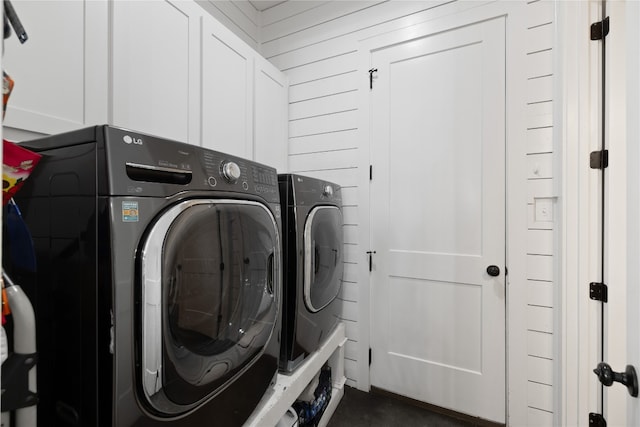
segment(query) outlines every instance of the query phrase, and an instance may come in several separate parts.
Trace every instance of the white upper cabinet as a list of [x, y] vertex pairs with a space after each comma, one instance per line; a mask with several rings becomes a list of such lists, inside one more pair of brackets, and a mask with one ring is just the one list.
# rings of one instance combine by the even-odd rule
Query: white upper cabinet
[[254, 103], [254, 159], [259, 162], [273, 166], [281, 173], [288, 171], [287, 159], [288, 143], [288, 82], [285, 76], [274, 66], [264, 58], [256, 58], [255, 62], [254, 79], [255, 92]]
[[201, 145], [205, 147], [246, 158], [252, 158], [253, 130], [253, 116], [252, 112], [253, 96], [253, 64], [256, 53], [252, 49], [223, 26], [212, 18], [203, 17], [202, 36], [202, 76]]
[[28, 35], [26, 44], [20, 44], [14, 32], [4, 43], [3, 68], [15, 81], [4, 121], [5, 126], [47, 134], [64, 132], [84, 126], [87, 120], [106, 120], [106, 81], [108, 71], [107, 52], [108, 7], [107, 2], [83, 1], [21, 1], [12, 3]]
[[112, 3], [112, 124], [119, 126], [184, 142], [190, 142], [190, 115], [195, 114], [192, 87], [197, 79], [194, 68], [197, 63], [198, 50], [196, 45], [199, 21], [199, 7], [189, 2], [162, 1], [116, 1]]
[[15, 36], [5, 41], [4, 67], [16, 82], [3, 125], [26, 131], [53, 134], [97, 124], [109, 124], [213, 149], [275, 166], [280, 171], [286, 171], [287, 131], [287, 82], [284, 75], [194, 1], [182, 0], [152, 0], [146, 1], [102, 0], [66, 1], [15, 1], [15, 8], [29, 35], [28, 42], [21, 46]]

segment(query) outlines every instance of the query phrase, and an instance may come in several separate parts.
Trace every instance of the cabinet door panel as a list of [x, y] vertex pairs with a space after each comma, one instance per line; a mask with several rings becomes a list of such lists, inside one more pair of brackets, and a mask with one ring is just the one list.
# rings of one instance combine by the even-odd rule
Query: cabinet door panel
[[84, 70], [85, 50], [85, 2], [22, 1], [13, 3], [29, 37], [25, 44], [20, 44], [14, 33], [4, 43], [3, 69], [15, 80], [14, 90], [10, 98], [4, 125], [34, 132], [49, 133], [58, 133], [82, 127], [84, 123], [84, 99], [85, 74]]
[[189, 132], [190, 57], [193, 51], [191, 32], [197, 31], [198, 19], [190, 19], [189, 10], [184, 10], [185, 4], [166, 1], [142, 2], [113, 2], [113, 95], [112, 122], [116, 125], [188, 143]]
[[288, 171], [287, 159], [288, 133], [288, 83], [285, 76], [270, 63], [264, 59], [257, 57], [255, 68], [255, 111], [254, 152], [256, 161], [275, 167], [279, 173]]
[[248, 46], [220, 24], [207, 18], [203, 24], [202, 55], [202, 146], [219, 151], [247, 158], [253, 158], [252, 147], [253, 131], [252, 109], [253, 97], [253, 58], [255, 54]]

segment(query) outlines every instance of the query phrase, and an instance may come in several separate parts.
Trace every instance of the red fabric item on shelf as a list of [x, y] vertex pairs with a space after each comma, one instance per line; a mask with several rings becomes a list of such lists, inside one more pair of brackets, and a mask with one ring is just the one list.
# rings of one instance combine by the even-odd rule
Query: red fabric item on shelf
[[39, 161], [42, 156], [7, 140], [3, 140], [3, 205], [6, 205], [16, 192], [18, 191]]

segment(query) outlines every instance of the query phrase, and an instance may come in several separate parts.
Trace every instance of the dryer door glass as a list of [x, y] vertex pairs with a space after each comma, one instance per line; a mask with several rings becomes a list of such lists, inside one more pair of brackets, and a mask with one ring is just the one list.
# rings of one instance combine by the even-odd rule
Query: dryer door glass
[[342, 280], [343, 268], [343, 241], [342, 228], [343, 222], [341, 210], [334, 206], [321, 206], [313, 209], [308, 216], [305, 223], [304, 236], [305, 260], [304, 269], [304, 300], [308, 310], [312, 312], [317, 312], [332, 302], [339, 292]]
[[185, 201], [171, 209], [156, 222], [143, 249], [142, 280], [143, 341], [142, 346], [142, 382], [146, 398], [156, 410], [165, 413], [181, 413], [205, 401], [249, 367], [262, 353], [271, 336], [278, 314], [278, 277], [279, 237], [275, 219], [266, 207], [258, 203], [220, 200]]

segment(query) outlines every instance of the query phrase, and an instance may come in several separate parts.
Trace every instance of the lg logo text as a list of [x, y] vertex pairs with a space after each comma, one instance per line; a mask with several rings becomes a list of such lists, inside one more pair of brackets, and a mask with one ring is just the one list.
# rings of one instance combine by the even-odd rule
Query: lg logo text
[[123, 141], [127, 144], [143, 145], [143, 141], [142, 138], [137, 138], [129, 136], [131, 135], [126, 135], [123, 137]]

